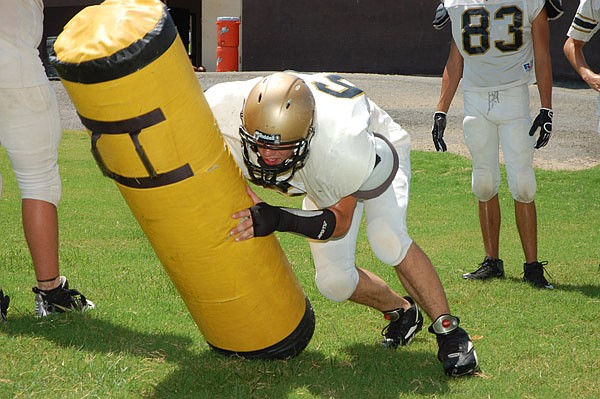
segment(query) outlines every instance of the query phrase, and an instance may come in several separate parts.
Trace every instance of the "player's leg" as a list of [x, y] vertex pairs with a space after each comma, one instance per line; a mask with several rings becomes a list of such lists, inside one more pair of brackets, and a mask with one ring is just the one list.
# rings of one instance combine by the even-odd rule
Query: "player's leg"
[[[375, 274], [369, 271], [356, 267], [355, 260], [356, 242], [358, 235], [363, 209], [363, 202], [358, 202], [353, 216], [353, 220], [350, 229], [347, 234], [340, 238], [326, 241], [309, 240], [309, 245], [312, 253], [315, 266], [315, 281], [320, 292], [329, 299], [338, 302], [348, 300], [371, 307], [380, 311], [384, 311], [401, 307], [409, 307], [409, 304], [390, 288], [388, 284]], [[303, 202], [303, 209], [317, 209], [316, 205], [307, 196]]]
[[3, 92], [11, 99], [5, 110], [9, 115], [7, 125], [2, 127], [10, 133], [3, 135], [2, 142], [11, 161], [22, 197], [22, 220], [25, 238], [29, 248], [38, 284], [33, 288], [35, 296], [35, 316], [44, 316], [55, 311], [60, 312], [72, 309], [85, 310], [93, 308], [93, 303], [87, 300], [76, 291], [68, 288], [68, 282], [64, 276], [60, 276], [58, 254], [58, 227], [57, 206], [61, 196], [61, 183], [58, 168], [58, 147], [62, 133], [56, 97], [50, 85], [13, 90]]
[[44, 289], [55, 288], [58, 284], [58, 224], [56, 208], [61, 196], [61, 185], [58, 167], [58, 147], [61, 137], [61, 132], [58, 108], [54, 94], [48, 86], [37, 87], [7, 91], [7, 95], [12, 99], [6, 128], [10, 133], [3, 137], [3, 142], [10, 160], [21, 192], [23, 229], [31, 253], [37, 280], [41, 281]]
[[[429, 258], [411, 239], [406, 228], [406, 211], [408, 203], [409, 174], [403, 174], [402, 166], [391, 188], [375, 199], [364, 201], [367, 218], [367, 232], [373, 250], [382, 261], [395, 266], [395, 271], [405, 288], [426, 311], [433, 321], [429, 331], [435, 334], [439, 346], [438, 359], [442, 362], [445, 373], [450, 376], [471, 375], [478, 367], [477, 355], [467, 333], [458, 326], [460, 319], [451, 315], [444, 290], [440, 280]], [[416, 302], [413, 308], [403, 314], [399, 321], [390, 323], [383, 332], [386, 338], [387, 346], [394, 347], [393, 343], [398, 341], [403, 336], [410, 338], [420, 330], [423, 323]]]
[[529, 95], [527, 86], [523, 86], [506, 90], [504, 97], [508, 99], [506, 108], [507, 122], [500, 127], [500, 138], [506, 165], [508, 185], [514, 200], [516, 223], [525, 257], [524, 270], [524, 280], [536, 286], [542, 288], [553, 288], [544, 277], [543, 264], [538, 261], [538, 240], [536, 204], [534, 200], [537, 187], [533, 164], [535, 137], [529, 136], [528, 132], [531, 125], [531, 119], [529, 113]]
[[504, 276], [503, 263], [499, 256], [499, 240], [501, 220], [501, 213], [497, 194], [500, 182], [499, 145], [497, 126], [486, 117], [491, 107], [497, 106], [497, 102], [489, 100], [496, 98], [489, 93], [464, 92], [465, 116], [463, 124], [465, 143], [470, 152], [472, 161], [472, 190], [478, 200], [478, 213], [485, 253], [484, 260], [474, 272], [463, 274], [463, 278], [484, 280]]

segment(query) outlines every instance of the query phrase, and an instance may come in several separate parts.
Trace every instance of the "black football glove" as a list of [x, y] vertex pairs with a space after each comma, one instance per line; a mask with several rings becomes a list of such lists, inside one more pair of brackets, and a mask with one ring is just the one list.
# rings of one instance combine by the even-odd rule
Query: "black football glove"
[[446, 113], [442, 112], [435, 112], [434, 116], [434, 120], [432, 130], [432, 136], [436, 151], [440, 151], [444, 152], [448, 149], [443, 139], [444, 132], [446, 127]]
[[266, 236], [276, 231], [278, 225], [280, 220], [280, 208], [268, 204], [264, 202], [261, 202], [250, 208], [251, 216], [253, 223], [254, 237], [261, 237]]
[[541, 108], [539, 113], [533, 122], [529, 132], [529, 136], [533, 136], [538, 128], [540, 128], [540, 134], [534, 148], [538, 149], [546, 145], [550, 139], [552, 131], [552, 126], [553, 110], [545, 108]]

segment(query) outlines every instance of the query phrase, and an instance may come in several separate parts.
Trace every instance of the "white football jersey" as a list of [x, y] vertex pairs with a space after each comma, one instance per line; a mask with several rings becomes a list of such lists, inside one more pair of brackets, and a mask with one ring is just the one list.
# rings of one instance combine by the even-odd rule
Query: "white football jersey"
[[0, 88], [17, 88], [38, 86], [48, 82], [37, 48], [41, 41], [43, 30], [43, 0], [1, 0], [0, 5]]
[[579, 40], [587, 43], [591, 38], [600, 28], [600, 0], [581, 0], [578, 8], [568, 32], [568, 36], [576, 40]]
[[[290, 193], [306, 193], [315, 204], [321, 208], [325, 208], [335, 204], [341, 199], [358, 191], [370, 175], [375, 164], [375, 141], [373, 133], [380, 133], [405, 153], [410, 146], [410, 139], [407, 132], [391, 119], [387, 113], [367, 98], [365, 93], [348, 81], [337, 75], [329, 73], [309, 74], [294, 73], [306, 82], [315, 99], [314, 134], [309, 146], [309, 154], [305, 166], [298, 170], [289, 182], [292, 186]], [[228, 146], [245, 177], [249, 177], [243, 158], [241, 141], [239, 136], [240, 116], [244, 101], [250, 91], [262, 77], [246, 81], [217, 84], [206, 91], [205, 95]]]
[[493, 91], [530, 83], [535, 81], [532, 33], [532, 22], [544, 7], [544, 0], [445, 0], [444, 4], [448, 11], [451, 21], [453, 38], [464, 60], [464, 66], [462, 82], [463, 89], [474, 91]]

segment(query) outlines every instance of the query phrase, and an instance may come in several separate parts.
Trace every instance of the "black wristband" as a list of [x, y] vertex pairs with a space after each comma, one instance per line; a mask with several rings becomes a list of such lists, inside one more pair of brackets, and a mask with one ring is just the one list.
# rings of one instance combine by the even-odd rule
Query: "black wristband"
[[285, 208], [280, 208], [280, 217], [277, 229], [279, 231], [285, 231], [298, 233], [306, 237], [318, 240], [325, 240], [329, 239], [335, 230], [336, 220], [335, 214], [330, 209], [316, 210], [304, 210]]
[[326, 240], [330, 238], [335, 229], [336, 221], [335, 214], [328, 209], [312, 211], [277, 207], [263, 202], [250, 208], [253, 223], [254, 237], [260, 237], [268, 235], [275, 231], [298, 233], [306, 237], [319, 240]]

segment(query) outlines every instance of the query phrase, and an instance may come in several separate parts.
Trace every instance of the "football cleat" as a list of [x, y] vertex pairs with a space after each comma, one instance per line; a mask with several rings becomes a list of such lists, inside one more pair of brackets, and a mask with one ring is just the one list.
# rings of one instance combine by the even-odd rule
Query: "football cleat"
[[485, 280], [493, 278], [501, 278], [505, 276], [503, 262], [501, 259], [497, 259], [486, 256], [478, 269], [473, 272], [464, 274], [463, 273], [462, 278], [466, 279]]
[[423, 317], [416, 303], [412, 298], [406, 296], [404, 297], [412, 306], [407, 310], [400, 308], [390, 311], [384, 312], [384, 318], [389, 321], [388, 326], [384, 327], [381, 333], [384, 337], [382, 345], [389, 348], [394, 349], [401, 345], [404, 346], [410, 344], [417, 332], [421, 330], [423, 323]]
[[549, 263], [546, 261], [541, 262], [524, 263], [524, 275], [523, 280], [533, 285], [538, 288], [549, 289], [554, 289], [553, 285], [548, 282], [544, 275], [545, 270], [544, 266], [548, 264]]
[[64, 276], [60, 276], [60, 283], [58, 287], [48, 291], [39, 289], [38, 287], [33, 287], [32, 290], [35, 294], [35, 317], [45, 317], [54, 313], [62, 313], [75, 310], [84, 312], [95, 308], [94, 303], [88, 299], [78, 291], [74, 289], [69, 289], [68, 282]]
[[9, 308], [10, 299], [8, 295], [4, 295], [3, 291], [0, 288], [0, 321], [4, 322], [5, 320], [6, 322], [8, 308]]
[[438, 346], [438, 359], [442, 363], [445, 374], [451, 377], [456, 377], [472, 375], [479, 369], [477, 355], [472, 342], [464, 329], [458, 327], [460, 318], [445, 314], [437, 318], [435, 322], [431, 324], [428, 331], [436, 335]]

